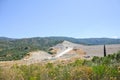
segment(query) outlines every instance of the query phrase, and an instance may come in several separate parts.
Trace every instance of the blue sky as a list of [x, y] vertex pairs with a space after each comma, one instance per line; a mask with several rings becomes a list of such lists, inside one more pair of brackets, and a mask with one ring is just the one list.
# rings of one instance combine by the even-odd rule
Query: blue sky
[[81, 38], [92, 38], [96, 37], [99, 38], [103, 37], [116, 38], [120, 38], [120, 0], [0, 0], [0, 36], [2, 36], [14, 38], [18, 38], [35, 37], [57, 36], [63, 36]]

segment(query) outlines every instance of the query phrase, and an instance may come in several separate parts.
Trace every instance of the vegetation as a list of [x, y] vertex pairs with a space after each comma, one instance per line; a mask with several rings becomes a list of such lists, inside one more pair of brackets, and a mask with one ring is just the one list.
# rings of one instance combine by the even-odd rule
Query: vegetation
[[120, 39], [106, 38], [89, 38], [77, 39], [69, 37], [50, 37], [48, 38], [59, 40], [65, 40], [75, 43], [79, 44], [92, 45], [98, 45], [111, 44], [120, 44]]
[[43, 50], [48, 52], [52, 54], [50, 51], [48, 51], [50, 47], [51, 47], [59, 43], [60, 43], [65, 40], [80, 44], [94, 45], [99, 44], [118, 44], [120, 43], [120, 39], [116, 39], [100, 38], [96, 38], [82, 39], [78, 39], [66, 37], [48, 37], [40, 38], [42, 37], [30, 38], [18, 39], [14, 39], [2, 37], [0, 37], [0, 61], [18, 60], [19, 59], [23, 58], [26, 54], [27, 53], [31, 51], [38, 50]]
[[106, 48], [104, 44], [104, 58], [106, 55]]
[[120, 80], [120, 52], [116, 53], [118, 54], [109, 55], [105, 57], [95, 57], [91, 60], [79, 60], [79, 59], [71, 63], [67, 62], [68, 63], [64, 64], [60, 62], [56, 64], [56, 63], [39, 64], [25, 65], [19, 66], [15, 65], [10, 68], [0, 68], [0, 80]]
[[6, 61], [13, 60], [17, 60], [22, 58], [26, 55], [27, 55], [28, 52], [32, 51], [41, 50], [48, 51], [50, 46], [51, 48], [52, 46], [62, 42], [61, 40], [58, 40], [46, 38], [33, 38], [19, 39], [6, 39], [6, 37], [4, 41], [4, 39], [1, 40], [0, 38], [0, 61]]

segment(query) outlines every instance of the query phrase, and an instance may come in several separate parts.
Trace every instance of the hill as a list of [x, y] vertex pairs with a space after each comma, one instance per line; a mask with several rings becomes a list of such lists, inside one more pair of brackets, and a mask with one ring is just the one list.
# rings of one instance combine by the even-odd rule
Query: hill
[[110, 44], [120, 44], [120, 39], [110, 38], [78, 38], [64, 37], [49, 37], [49, 38], [57, 40], [64, 40], [68, 41], [79, 44], [92, 45], [97, 45]]
[[64, 41], [64, 40], [72, 42], [78, 44], [93, 45], [109, 44], [120, 44], [120, 39], [104, 38], [93, 38], [79, 39], [67, 37], [40, 37], [28, 38], [16, 39], [4, 37], [0, 37], [0, 61], [7, 60], [17, 60], [22, 58], [29, 52], [39, 50], [47, 51], [48, 53], [48, 49], [53, 46]]
[[12, 39], [8, 40], [8, 38], [6, 41], [6, 37], [4, 41], [2, 37], [2, 41], [0, 38], [0, 60], [17, 60], [22, 58], [29, 52], [38, 50], [42, 50], [46, 51], [50, 48], [48, 47], [52, 47], [52, 46], [57, 44], [63, 41], [57, 40], [46, 38], [39, 38], [35, 37], [37, 38], [31, 38], [17, 39]]

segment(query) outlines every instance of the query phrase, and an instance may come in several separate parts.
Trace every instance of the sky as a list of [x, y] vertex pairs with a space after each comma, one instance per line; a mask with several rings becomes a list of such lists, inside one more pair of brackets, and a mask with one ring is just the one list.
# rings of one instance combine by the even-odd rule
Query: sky
[[78, 38], [101, 38], [105, 37], [110, 38], [120, 38], [120, 0], [0, 0], [0, 36], [2, 37], [19, 38], [38, 37], [60, 36], [64, 36]]

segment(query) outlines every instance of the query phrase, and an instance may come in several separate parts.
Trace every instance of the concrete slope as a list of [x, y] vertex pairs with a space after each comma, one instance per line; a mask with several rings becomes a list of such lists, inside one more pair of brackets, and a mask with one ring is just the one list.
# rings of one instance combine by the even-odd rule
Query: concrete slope
[[[86, 56], [92, 56], [90, 57], [96, 56], [103, 57], [104, 55], [104, 51], [103, 53], [104, 49], [103, 50], [104, 46], [105, 45], [85, 45], [77, 44], [67, 41], [62, 42], [64, 43], [58, 44], [52, 48], [58, 50], [57, 53], [57, 54], [62, 53], [60, 52], [66, 49], [66, 48], [71, 47], [74, 49], [82, 49], [86, 54]], [[106, 51], [107, 55], [111, 54], [116, 53], [119, 51], [120, 51], [120, 44], [109, 44], [111, 45], [106, 45]]]
[[72, 50], [73, 50], [73, 48], [69, 48], [60, 53], [55, 56], [55, 58], [58, 58]]

